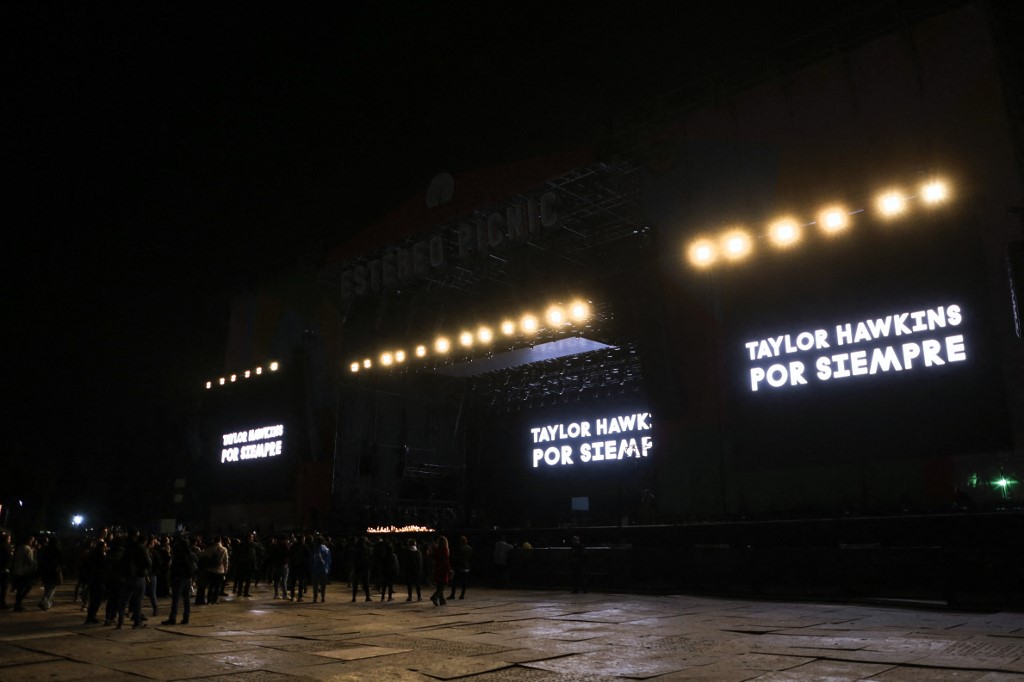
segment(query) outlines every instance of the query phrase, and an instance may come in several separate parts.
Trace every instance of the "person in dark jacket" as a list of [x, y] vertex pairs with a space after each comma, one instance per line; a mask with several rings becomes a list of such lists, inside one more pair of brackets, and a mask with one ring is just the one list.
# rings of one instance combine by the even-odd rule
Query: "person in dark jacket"
[[145, 627], [145, 618], [142, 612], [142, 597], [146, 587], [146, 580], [152, 570], [152, 563], [150, 553], [144, 543], [144, 539], [137, 530], [132, 530], [120, 561], [119, 568], [123, 582], [121, 589], [117, 615], [118, 619], [116, 627], [120, 629], [123, 625], [126, 606], [131, 611], [134, 629]]
[[310, 580], [310, 551], [311, 539], [301, 535], [290, 549], [289, 560], [289, 600], [303, 602], [304, 595]]
[[150, 536], [149, 540], [144, 544], [150, 556], [151, 564], [151, 569], [146, 578], [146, 582], [144, 595], [148, 597], [151, 607], [153, 616], [157, 616], [158, 610], [157, 593], [161, 574], [165, 571], [166, 567], [164, 563], [164, 559], [159, 550], [159, 539], [155, 536]]
[[7, 594], [10, 587], [10, 571], [14, 553], [10, 536], [5, 533], [0, 533], [0, 609], [5, 609], [10, 608], [7, 602]]
[[43, 585], [43, 593], [38, 605], [41, 610], [49, 610], [52, 606], [56, 587], [62, 583], [62, 566], [63, 556], [56, 536], [44, 536], [37, 557], [39, 575]]
[[121, 537], [112, 537], [111, 543], [105, 557], [103, 573], [104, 579], [104, 590], [107, 600], [105, 612], [104, 626], [110, 625], [116, 621], [122, 588], [124, 581], [121, 574], [120, 565], [125, 549], [125, 540]]
[[361, 537], [356, 540], [355, 545], [352, 550], [353, 571], [352, 580], [352, 602], [356, 602], [356, 597], [360, 584], [362, 585], [366, 602], [372, 601], [369, 590], [371, 551], [365, 538]]
[[255, 574], [257, 563], [257, 551], [254, 534], [250, 533], [240, 542], [232, 553], [232, 561], [235, 567], [235, 579], [233, 591], [236, 596], [251, 597], [250, 588]]
[[459, 545], [453, 549], [451, 560], [452, 560], [453, 577], [449, 599], [455, 599], [456, 590], [461, 587], [458, 599], [464, 599], [469, 576], [473, 550], [465, 536], [459, 537]]
[[183, 615], [181, 625], [189, 624], [191, 602], [190, 593], [193, 580], [198, 572], [198, 557], [184, 537], [178, 536], [172, 546], [170, 566], [171, 608], [168, 619], [162, 622], [163, 625], [175, 625], [177, 619], [179, 599], [183, 602]]
[[393, 600], [394, 588], [394, 584], [399, 575], [399, 560], [392, 543], [388, 540], [384, 545], [383, 553], [385, 558], [382, 563], [381, 572], [381, 601], [385, 601], [385, 597], [389, 601]]
[[416, 596], [416, 601], [422, 601], [420, 587], [423, 568], [423, 558], [414, 538], [409, 538], [404, 556], [401, 562], [402, 571], [407, 587], [407, 601], [412, 601], [413, 586], [415, 586]]
[[451, 567], [449, 546], [446, 536], [440, 535], [434, 545], [432, 557], [433, 561], [433, 581], [436, 588], [430, 599], [436, 605], [446, 605], [445, 588], [449, 585]]
[[[107, 581], [106, 568], [106, 560], [107, 546], [103, 538], [99, 538], [93, 544], [86, 558], [82, 561], [80, 580], [87, 586], [88, 600], [87, 614], [84, 624], [99, 624], [97, 616], [99, 608], [106, 595], [106, 585]], [[113, 601], [117, 599], [115, 594]]]

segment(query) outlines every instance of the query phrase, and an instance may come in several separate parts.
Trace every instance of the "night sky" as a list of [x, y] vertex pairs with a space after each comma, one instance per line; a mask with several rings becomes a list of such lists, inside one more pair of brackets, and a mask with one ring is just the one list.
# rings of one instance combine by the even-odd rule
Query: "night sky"
[[726, 65], [763, 57], [764, 51], [834, 22], [863, 3], [807, 3], [751, 10], [747, 4], [375, 2], [339, 2], [327, 12], [285, 5], [145, 3], [19, 3], [2, 9], [4, 81], [3, 108], [7, 201], [7, 301], [14, 383], [6, 401], [14, 407], [0, 475], [0, 503], [25, 500], [24, 516], [55, 526], [76, 508], [109, 517], [146, 519], [167, 461], [182, 454], [187, 407], [201, 381], [221, 370], [229, 300], [337, 243], [423, 187], [440, 170], [452, 173], [591, 143], [637, 114], [659, 94], [673, 92]]

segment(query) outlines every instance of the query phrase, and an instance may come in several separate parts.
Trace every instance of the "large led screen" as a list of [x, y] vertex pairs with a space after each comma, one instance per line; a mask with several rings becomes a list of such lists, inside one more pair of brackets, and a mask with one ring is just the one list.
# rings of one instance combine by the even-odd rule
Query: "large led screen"
[[303, 423], [295, 415], [297, 403], [286, 375], [277, 376], [265, 374], [261, 376], [238, 380], [234, 385], [212, 387], [204, 396], [202, 415], [203, 445], [201, 456], [202, 485], [209, 487], [209, 496], [218, 503], [259, 502], [287, 499], [293, 492], [293, 474], [298, 456], [304, 445], [302, 430], [295, 425]]
[[993, 312], [979, 246], [968, 226], [954, 220], [907, 220], [899, 225], [864, 225], [844, 237], [735, 267], [719, 275], [718, 290], [724, 332], [720, 373], [727, 398], [726, 433], [740, 462], [769, 465], [850, 462], [857, 458], [900, 458], [980, 452], [1004, 447], [1010, 436], [992, 332]]

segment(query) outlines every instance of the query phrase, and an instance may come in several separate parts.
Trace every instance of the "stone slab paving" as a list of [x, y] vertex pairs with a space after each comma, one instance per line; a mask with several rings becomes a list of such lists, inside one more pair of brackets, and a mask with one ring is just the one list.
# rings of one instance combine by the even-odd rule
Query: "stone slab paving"
[[228, 597], [216, 605], [193, 607], [189, 625], [160, 626], [163, 615], [150, 616], [147, 627], [138, 629], [83, 625], [84, 615], [65, 587], [52, 610], [0, 611], [0, 680], [204, 680], [210, 682], [289, 682], [295, 680], [436, 680], [572, 682], [623, 680], [808, 681], [874, 680], [880, 682], [991, 682], [1024, 681], [1024, 613], [973, 613], [858, 604], [772, 602], [673, 595], [571, 594], [536, 591], [470, 589], [469, 598], [435, 608], [429, 601], [351, 602], [339, 590], [335, 599], [319, 605], [276, 600], [262, 588], [251, 598]]

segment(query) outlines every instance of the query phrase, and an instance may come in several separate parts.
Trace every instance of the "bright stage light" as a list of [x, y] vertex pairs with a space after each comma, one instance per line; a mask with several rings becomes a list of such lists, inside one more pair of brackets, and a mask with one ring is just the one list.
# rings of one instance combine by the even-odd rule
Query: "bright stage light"
[[516, 327], [515, 322], [511, 320], [506, 320], [501, 323], [501, 329], [502, 333], [506, 336], [510, 336], [514, 334]]
[[473, 345], [474, 338], [472, 333], [467, 331], [462, 331], [459, 336], [459, 342], [462, 346], [467, 348]]
[[538, 328], [538, 321], [536, 317], [530, 314], [527, 314], [522, 317], [520, 321], [520, 329], [527, 334], [532, 334], [536, 332]]
[[235, 374], [231, 374], [230, 377], [230, 381], [232, 382], [236, 382], [237, 378], [237, 375]]
[[416, 357], [421, 358], [425, 357], [427, 353], [427, 349], [425, 345], [418, 345], [415, 349], [415, 353]]
[[207, 381], [206, 384], [206, 388], [208, 389], [212, 388], [212, 383], [211, 381]]
[[443, 354], [448, 353], [451, 347], [451, 343], [449, 339], [445, 337], [439, 337], [435, 342], [434, 347], [437, 352]]
[[352, 373], [356, 373], [360, 370], [360, 366], [359, 362], [352, 362], [350, 365], [350, 370]]
[[576, 300], [571, 303], [569, 307], [569, 316], [572, 321], [577, 322], [584, 322], [589, 318], [590, 312], [589, 305], [585, 302], [581, 300]]
[[399, 350], [394, 353], [394, 359], [396, 363], [400, 363], [404, 362], [406, 358], [406, 354], [404, 350]]
[[218, 379], [218, 384], [221, 385], [225, 385], [225, 381], [226, 381], [224, 377], [222, 377]]
[[262, 371], [262, 367], [256, 367], [255, 370], [255, 374], [257, 375], [261, 375], [263, 370]]
[[250, 370], [246, 370], [243, 375], [244, 378], [250, 378], [251, 376], [251, 372]]
[[275, 361], [274, 361], [270, 363], [269, 367], [270, 371], [277, 371], [279, 367], [279, 363]]
[[878, 209], [884, 217], [895, 217], [903, 213], [906, 209], [906, 200], [901, 192], [894, 190], [889, 190], [879, 195], [877, 202]]
[[380, 361], [381, 365], [387, 367], [392, 365], [394, 358], [393, 354], [389, 352], [383, 352], [380, 357]]
[[787, 248], [792, 246], [799, 242], [802, 236], [801, 229], [796, 220], [787, 217], [778, 220], [771, 224], [769, 228], [769, 236], [773, 244], [780, 248]]
[[71, 518], [71, 524], [76, 527], [80, 526], [84, 521], [84, 516], [77, 514]]
[[923, 185], [921, 189], [921, 196], [923, 201], [927, 204], [933, 205], [941, 203], [947, 200], [949, 196], [949, 190], [947, 184], [941, 180], [933, 180]]
[[545, 317], [550, 327], [558, 327], [563, 325], [566, 321], [565, 314], [559, 306], [555, 306], [553, 305], [548, 308], [545, 314]]
[[817, 222], [821, 230], [828, 235], [837, 235], [845, 230], [849, 225], [849, 215], [845, 208], [840, 206], [831, 206], [822, 210], [819, 215]]
[[493, 331], [489, 327], [485, 326], [480, 326], [477, 331], [477, 339], [482, 343], [486, 344], [490, 343], [493, 339]]
[[738, 261], [749, 255], [752, 249], [752, 241], [748, 233], [742, 229], [736, 228], [725, 233], [721, 240], [723, 254], [729, 261]]
[[367, 358], [365, 359], [364, 359], [362, 364], [364, 368], [369, 369], [372, 367], [372, 363], [371, 359]]
[[693, 266], [700, 267], [706, 267], [712, 264], [716, 260], [717, 254], [717, 250], [714, 244], [711, 240], [704, 238], [700, 238], [691, 243], [688, 249], [688, 259]]

